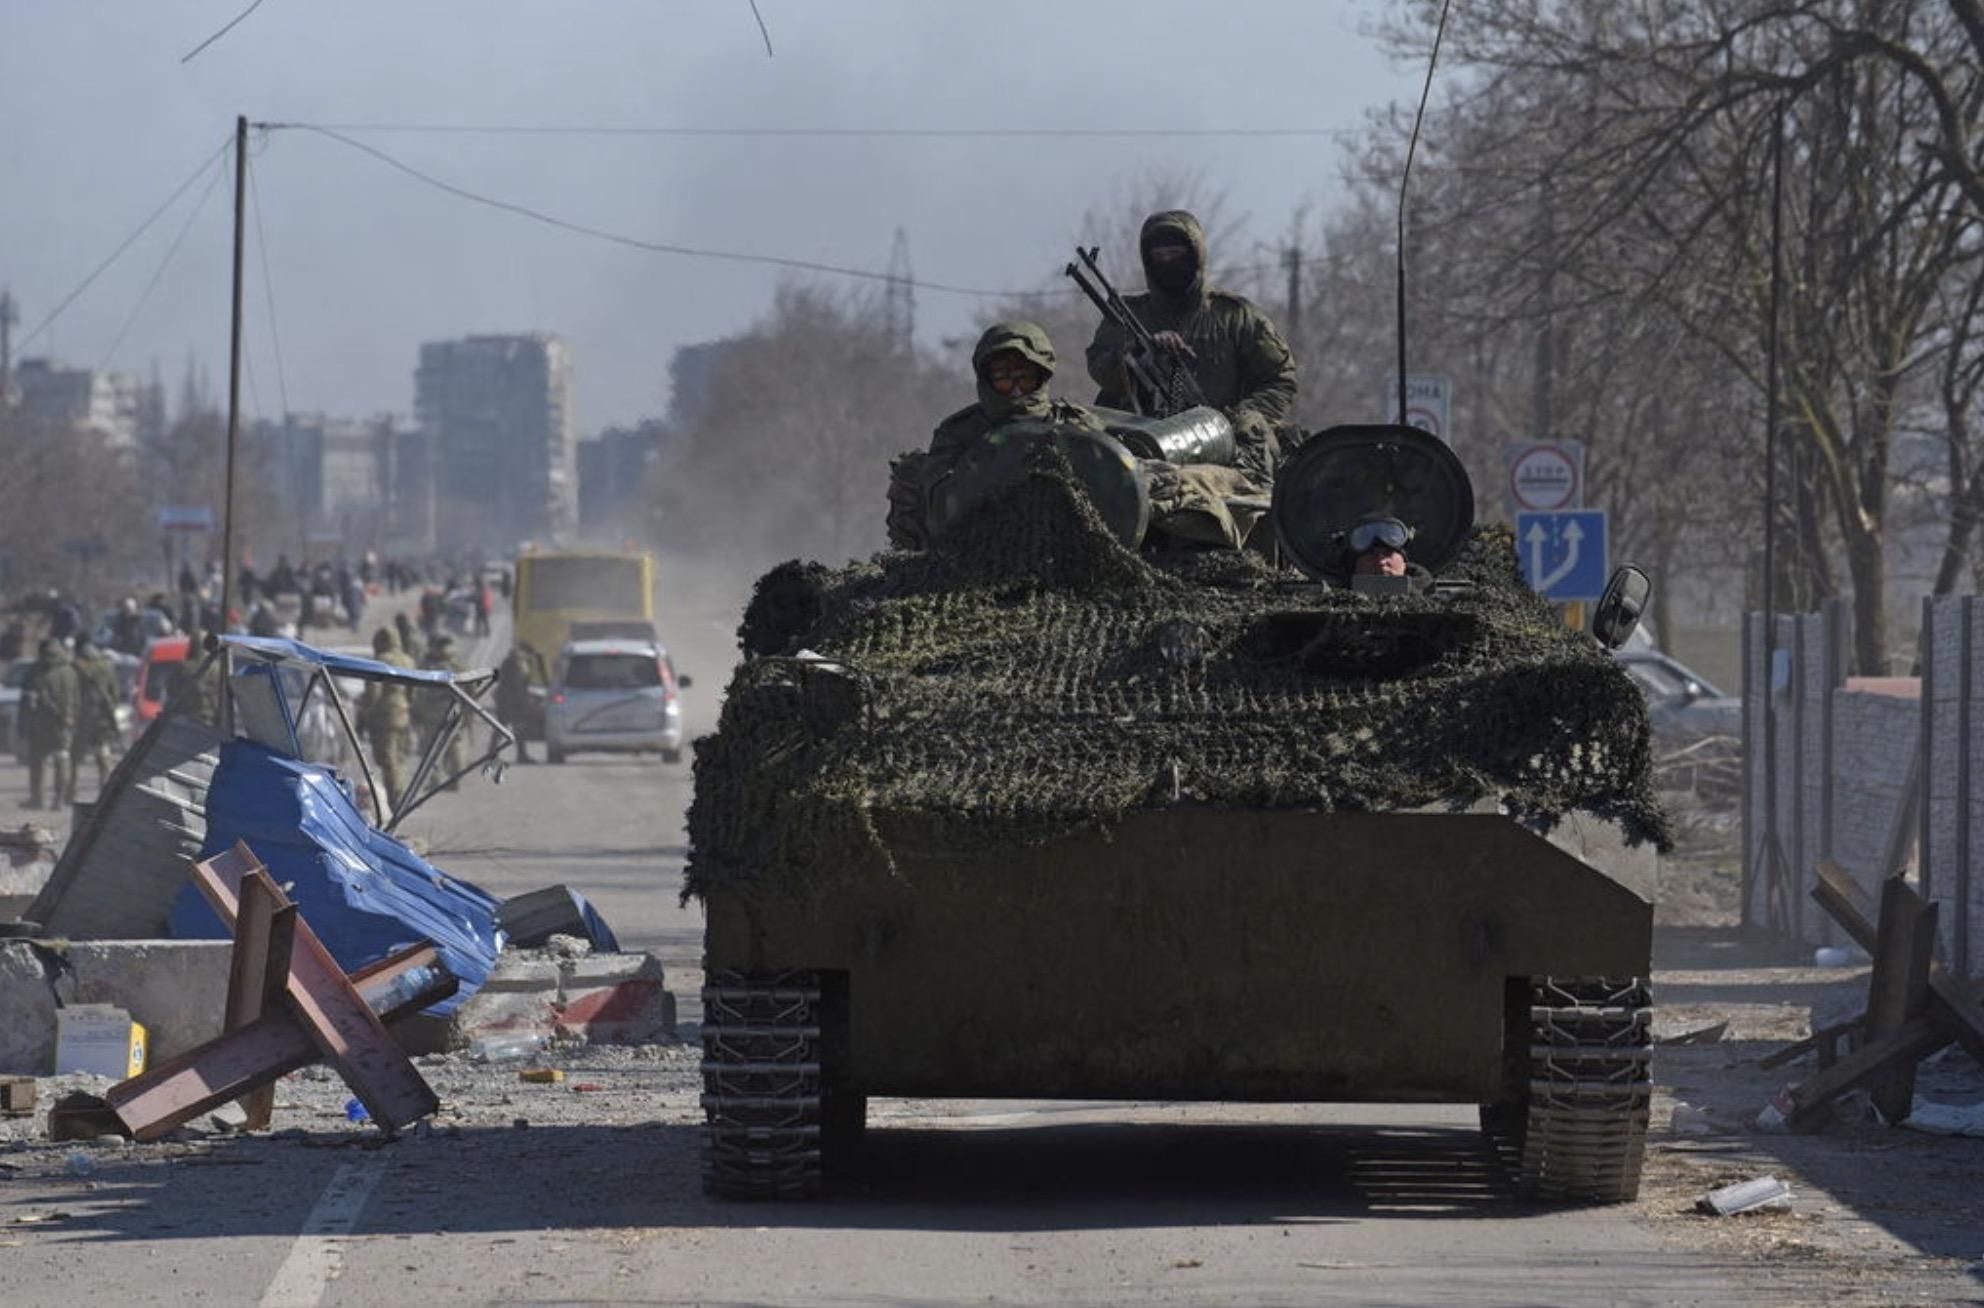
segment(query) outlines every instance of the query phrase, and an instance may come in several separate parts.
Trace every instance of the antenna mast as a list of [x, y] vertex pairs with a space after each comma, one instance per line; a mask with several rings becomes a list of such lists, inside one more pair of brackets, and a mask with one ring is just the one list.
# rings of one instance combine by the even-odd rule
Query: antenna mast
[[1407, 410], [1407, 359], [1405, 226], [1407, 186], [1434, 75], [1439, 51], [1451, 6], [1451, 0], [1443, 1], [1424, 83], [1409, 143], [1400, 185], [1397, 227], [1397, 342], [1398, 356], [1397, 373], [1399, 422], [1404, 423]]

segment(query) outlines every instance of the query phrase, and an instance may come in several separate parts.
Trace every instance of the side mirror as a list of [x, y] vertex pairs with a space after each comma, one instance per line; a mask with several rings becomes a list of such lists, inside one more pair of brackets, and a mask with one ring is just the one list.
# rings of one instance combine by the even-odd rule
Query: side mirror
[[1590, 631], [1595, 640], [1606, 649], [1615, 650], [1623, 646], [1636, 627], [1651, 595], [1651, 582], [1646, 573], [1635, 565], [1627, 564], [1615, 570], [1594, 610]]
[[676, 674], [676, 682], [679, 688], [687, 689], [693, 685], [693, 676], [683, 673]]

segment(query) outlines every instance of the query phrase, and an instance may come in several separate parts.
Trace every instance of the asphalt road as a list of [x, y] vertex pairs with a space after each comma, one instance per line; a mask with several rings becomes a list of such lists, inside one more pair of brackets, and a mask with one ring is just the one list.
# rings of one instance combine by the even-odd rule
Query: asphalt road
[[[90, 1153], [90, 1175], [12, 1178], [0, 1155], [0, 1301], [10, 1305], [442, 1305], [487, 1303], [809, 1305], [984, 1304], [1757, 1305], [1889, 1302], [1885, 1285], [1841, 1286], [1822, 1261], [1754, 1260], [1731, 1246], [1678, 1239], [1642, 1208], [1558, 1211], [1518, 1203], [1473, 1129], [1473, 1110], [1222, 1106], [877, 1103], [868, 1145], [847, 1191], [822, 1204], [734, 1205], [700, 1195], [694, 1079], [678, 1075], [673, 1088], [635, 1103], [602, 1101], [598, 1122], [477, 1126], [367, 1149], [356, 1134], [222, 1142], [208, 1151], [163, 1160], [113, 1148]], [[689, 765], [581, 757], [561, 766], [521, 766], [438, 799], [410, 825], [440, 865], [501, 895], [564, 881], [592, 896], [629, 946], [657, 951], [684, 999], [696, 991], [700, 919], [678, 904]], [[676, 637], [678, 662], [698, 675], [692, 720], [709, 723], [726, 642], [709, 623]], [[55, 1222], [17, 1224], [20, 1217], [61, 1211]]]

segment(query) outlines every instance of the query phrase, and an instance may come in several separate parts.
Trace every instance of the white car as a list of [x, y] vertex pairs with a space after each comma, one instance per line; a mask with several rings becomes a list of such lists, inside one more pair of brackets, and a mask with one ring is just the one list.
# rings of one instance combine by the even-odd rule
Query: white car
[[681, 760], [683, 739], [680, 690], [691, 684], [686, 676], [678, 677], [665, 649], [652, 641], [602, 639], [568, 642], [557, 660], [545, 706], [545, 741], [548, 760], [555, 764], [580, 751], [627, 752], [658, 752], [667, 763]]

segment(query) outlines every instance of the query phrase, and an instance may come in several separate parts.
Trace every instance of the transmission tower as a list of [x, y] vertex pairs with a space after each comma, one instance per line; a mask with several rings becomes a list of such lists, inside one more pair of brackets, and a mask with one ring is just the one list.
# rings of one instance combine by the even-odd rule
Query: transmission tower
[[896, 350], [906, 352], [912, 347], [915, 324], [915, 296], [908, 238], [905, 230], [899, 226], [895, 231], [886, 276], [884, 307], [884, 321], [889, 340]]

